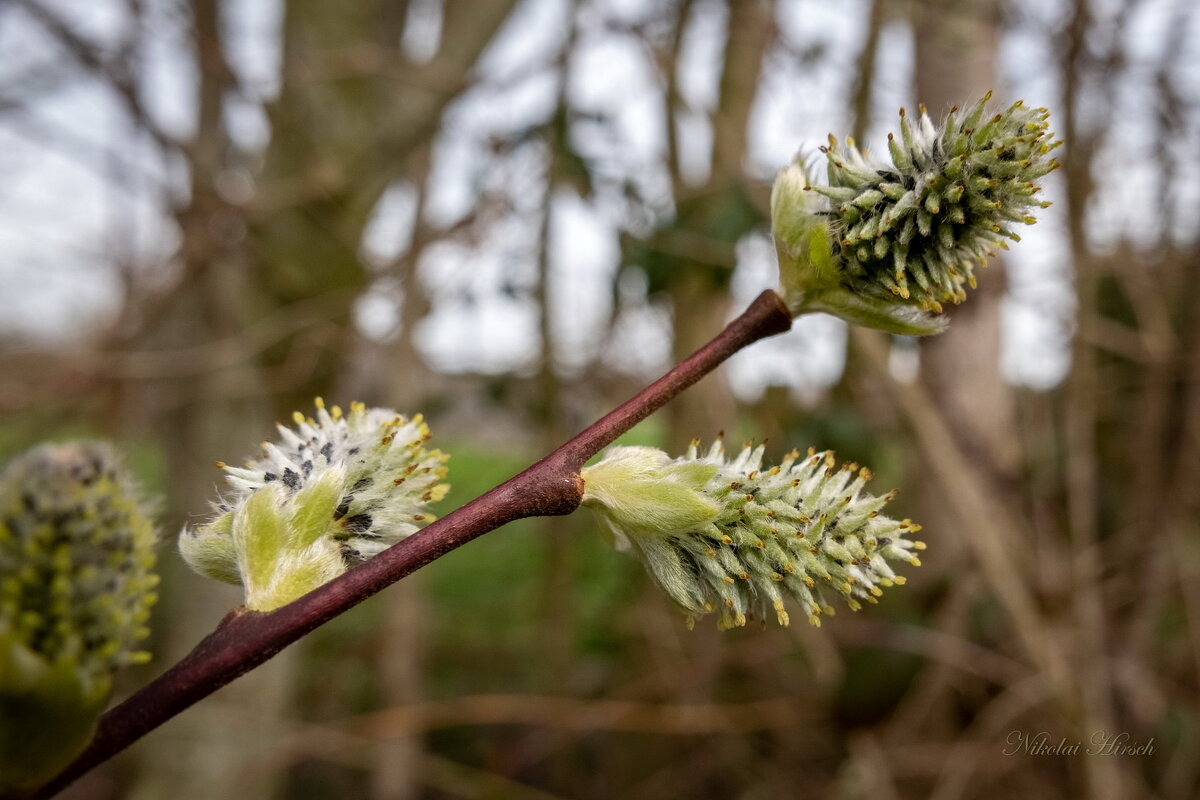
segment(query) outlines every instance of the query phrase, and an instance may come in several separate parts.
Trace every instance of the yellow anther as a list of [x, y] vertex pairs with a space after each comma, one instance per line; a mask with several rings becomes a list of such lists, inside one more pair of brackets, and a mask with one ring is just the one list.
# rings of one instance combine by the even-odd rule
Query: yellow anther
[[322, 397], [318, 396], [314, 398], [314, 406], [318, 409], [325, 409], [325, 402]]
[[897, 576], [892, 581], [897, 585], [904, 585], [907, 580], [905, 576]]

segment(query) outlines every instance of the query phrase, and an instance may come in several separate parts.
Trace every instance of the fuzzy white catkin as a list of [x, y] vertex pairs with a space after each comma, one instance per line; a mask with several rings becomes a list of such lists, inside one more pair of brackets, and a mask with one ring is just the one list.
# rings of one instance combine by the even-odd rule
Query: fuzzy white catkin
[[226, 474], [227, 492], [214, 504], [216, 517], [201, 526], [184, 528], [179, 537], [180, 551], [187, 563], [203, 575], [246, 587], [246, 606], [256, 610], [271, 610], [302, 595], [409, 536], [435, 519], [426, 508], [447, 494], [445, 453], [423, 447], [431, 434], [419, 414], [411, 420], [393, 411], [352, 403], [348, 413], [317, 398], [315, 416], [294, 415], [294, 428], [278, 424], [279, 441], [262, 444], [262, 455], [239, 467], [217, 463]]

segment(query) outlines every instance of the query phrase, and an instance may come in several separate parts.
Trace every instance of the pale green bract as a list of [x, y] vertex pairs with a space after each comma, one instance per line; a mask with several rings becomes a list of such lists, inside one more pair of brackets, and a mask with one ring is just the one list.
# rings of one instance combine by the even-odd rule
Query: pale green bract
[[27, 789], [42, 784], [69, 763], [91, 738], [110, 693], [113, 672], [122, 666], [144, 662], [149, 656], [137, 646], [144, 639], [158, 577], [154, 573], [156, 533], [136, 488], [110, 447], [95, 441], [41, 446], [8, 462], [0, 476], [0, 792]]
[[820, 310], [853, 323], [898, 334], [927, 335], [944, 330], [943, 303], [958, 303], [966, 298], [966, 286], [975, 287], [974, 269], [1008, 241], [1020, 240], [1013, 227], [1036, 222], [1028, 210], [1051, 205], [1038, 197], [1041, 179], [1059, 165], [1048, 154], [1061, 144], [1048, 129], [1048, 110], [1027, 108], [1019, 101], [1001, 113], [987, 113], [990, 92], [969, 110], [951, 109], [940, 128], [934, 125], [923, 106], [914, 126], [901, 108], [900, 139], [888, 134], [890, 163], [876, 160], [847, 139], [844, 147], [831, 135], [823, 151], [827, 162], [828, 185], [813, 184], [801, 160], [788, 166], [778, 175], [772, 191], [772, 223], [785, 302], [794, 315]]
[[279, 425], [280, 443], [263, 443], [263, 455], [238, 468], [221, 463], [230, 491], [215, 504], [216, 518], [201, 526], [184, 528], [178, 540], [182, 556], [195, 571], [222, 581], [244, 585], [247, 608], [266, 612], [296, 599], [395, 544], [435, 519], [425, 508], [447, 494], [445, 453], [424, 448], [430, 432], [419, 414], [411, 420], [395, 412], [352, 403], [348, 414], [317, 399], [315, 417], [294, 414], [295, 429]]
[[904, 537], [921, 528], [907, 520], [897, 521], [878, 513], [895, 493], [875, 497], [863, 491], [871, 472], [852, 463], [838, 467], [831, 452], [810, 452], [804, 459], [794, 450], [776, 467], [761, 469], [764, 447], [745, 447], [730, 461], [720, 439], [702, 456], [695, 442], [683, 458], [672, 459], [658, 448], [614, 446], [599, 463], [584, 469], [584, 505], [591, 507], [621, 544], [638, 556], [669, 596], [687, 612], [689, 621], [716, 611], [721, 629], [744, 625], [750, 617], [772, 613], [781, 625], [790, 622], [784, 599], [797, 601], [813, 625], [834, 610], [823, 597], [822, 587], [841, 595], [855, 611], [862, 601], [875, 602], [884, 587], [905, 583], [888, 562], [897, 560], [919, 565], [915, 552], [925, 545]]

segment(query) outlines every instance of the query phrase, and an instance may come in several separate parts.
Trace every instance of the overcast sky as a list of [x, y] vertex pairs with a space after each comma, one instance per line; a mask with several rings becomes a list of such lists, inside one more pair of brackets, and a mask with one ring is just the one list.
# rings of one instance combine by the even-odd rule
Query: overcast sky
[[[108, 88], [74, 70], [50, 37], [16, 5], [0, 5], [0, 171], [6, 178], [0, 190], [0, 326], [32, 336], [58, 339], [81, 335], [112, 312], [118, 294], [109, 268], [113, 258], [151, 267], [168, 261], [178, 238], [161, 199], [186, 190], [178, 165], [162, 163], [155, 148], [135, 131]], [[557, 94], [550, 66], [566, 34], [566, 4], [560, 0], [524, 0], [481, 62], [482, 83], [449, 107], [435, 149], [435, 176], [427, 210], [431, 222], [448, 225], [469, 211], [490, 136], [545, 117]], [[529, 280], [534, 265], [515, 263], [529, 247], [530, 225], [500, 224], [478, 250], [448, 243], [429, 250], [421, 272], [434, 291], [434, 311], [416, 333], [418, 345], [434, 364], [447, 371], [523, 369], [535, 363], [538, 351], [536, 311], [530, 300], [494, 291], [504, 281]], [[798, 0], [783, 4], [783, 39], [798, 51], [821, 45], [825, 56], [802, 72], [792, 59], [771, 58], [758, 92], [751, 128], [751, 170], [765, 182], [802, 147], [813, 148], [829, 131], [844, 131], [843, 109], [866, 19], [862, 0]], [[616, 121], [616, 140], [575, 129], [576, 146], [589, 156], [637, 178], [648, 196], [665, 195], [668, 179], [659, 166], [665, 142], [652, 66], [639, 42], [605, 24], [611, 18], [644, 18], [649, 1], [601, 0], [586, 4], [568, 84], [574, 108], [606, 112]], [[1003, 367], [1010, 380], [1035, 387], [1051, 387], [1066, 373], [1072, 304], [1060, 206], [1048, 210], [1007, 258], [1010, 292], [1004, 308]], [[555, 307], [566, 372], [586, 367], [608, 314], [609, 282], [620, 265], [615, 230], [621, 218], [618, 202], [601, 190], [591, 204], [567, 193], [556, 196], [552, 218], [550, 291]], [[246, 91], [226, 108], [234, 138], [246, 149], [263, 148], [271, 133], [261, 107], [278, 89], [280, 8], [275, 0], [228, 3], [229, 57]], [[771, 383], [811, 389], [838, 379], [845, 336], [840, 322], [812, 317], [786, 336], [758, 345], [731, 363], [734, 384], [749, 398]], [[185, 17], [164, 0], [148, 0], [153, 38], [141, 57], [145, 103], [164, 130], [185, 139], [194, 125], [192, 71]], [[1093, 219], [1098, 247], [1164, 223], [1144, 217], [1149, 204], [1136, 201], [1163, 189], [1139, 162], [1137, 146], [1153, 133], [1153, 119], [1131, 112], [1113, 133], [1126, 147], [1112, 147], [1104, 156], [1107, 175], [1121, 177], [1120, 189], [1102, 184]], [[686, 33], [679, 91], [691, 112], [683, 115], [681, 155], [686, 174], [700, 182], [707, 171], [711, 134], [705, 114], [714, 107], [724, 32], [722, 13], [699, 14]], [[1059, 94], [1046, 33], [1063, 17], [1062, 1], [1022, 0], [1030, 18], [1003, 40], [999, 95], [1055, 108]], [[880, 148], [900, 105], [913, 105], [911, 32], [897, 22], [884, 30], [873, 97], [876, 116], [866, 143]], [[643, 310], [623, 317], [609, 356], [640, 372], [663, 368], [669, 351], [662, 312]], [[414, 189], [400, 184], [384, 195], [362, 247], [367, 258], [387, 259], [406, 245], [414, 214]], [[1167, 0], [1146, 0], [1125, 31], [1135, 62], [1132, 81], [1117, 94], [1135, 109], [1138, 86], [1136, 58], [1152, 56], [1169, 23]], [[776, 281], [772, 246], [764, 233], [741, 242], [733, 287], [738, 308]], [[91, 40], [111, 47], [125, 24], [121, 1], [101, 0], [85, 3], [55, 2]], [[359, 305], [363, 330], [382, 336], [394, 334], [398, 288], [384, 282]], [[414, 55], [428, 55], [438, 32], [438, 2], [417, 2], [406, 45]], [[1172, 189], [1195, 208], [1200, 180], [1194, 158]], [[228, 175], [221, 185], [234, 198], [249, 185], [242, 176]], [[437, 298], [467, 292], [474, 298], [469, 309]], [[1051, 180], [1049, 198], [1057, 199], [1059, 186]], [[637, 296], [636, 280], [621, 291]]]

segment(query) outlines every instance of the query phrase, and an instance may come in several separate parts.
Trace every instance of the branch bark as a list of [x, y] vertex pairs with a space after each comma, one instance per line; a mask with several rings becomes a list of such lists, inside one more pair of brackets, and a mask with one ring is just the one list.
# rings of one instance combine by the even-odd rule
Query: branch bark
[[181, 661], [105, 715], [90, 746], [55, 779], [32, 795], [32, 799], [51, 797], [85, 773], [127, 747], [169, 719], [264, 662], [306, 634], [426, 564], [481, 535], [519, 518], [570, 514], [580, 505], [584, 487], [580, 472], [586, 461], [744, 347], [791, 328], [791, 316], [776, 293], [767, 290], [712, 340], [646, 388], [531, 467], [369, 561], [286, 606], [265, 614], [240, 608], [232, 612]]

